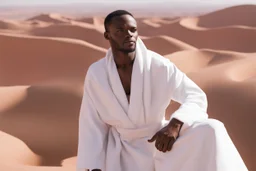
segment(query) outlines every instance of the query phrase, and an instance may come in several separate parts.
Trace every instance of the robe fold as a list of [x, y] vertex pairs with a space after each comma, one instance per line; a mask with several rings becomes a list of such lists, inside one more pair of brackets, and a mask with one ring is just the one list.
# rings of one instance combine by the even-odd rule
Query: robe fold
[[[111, 47], [104, 58], [92, 64], [89, 68], [87, 72], [84, 84], [84, 93], [82, 101], [79, 119], [79, 135], [77, 165], [77, 170], [94, 169], [100, 169], [103, 171], [247, 171], [246, 167], [236, 148], [232, 142], [223, 124], [219, 121], [212, 119], [208, 119], [207, 110], [207, 98], [204, 92], [169, 60], [154, 52], [147, 49], [141, 39], [138, 38], [136, 46], [136, 55], [132, 70], [130, 104], [128, 101], [124, 90], [114, 61]], [[158, 131], [165, 126], [169, 121], [165, 119], [165, 111], [171, 100], [178, 101], [181, 105], [179, 109], [173, 113], [170, 119], [175, 118], [184, 123], [181, 129], [180, 136], [175, 143], [171, 151], [165, 153], [158, 151], [153, 143], [147, 141]]]

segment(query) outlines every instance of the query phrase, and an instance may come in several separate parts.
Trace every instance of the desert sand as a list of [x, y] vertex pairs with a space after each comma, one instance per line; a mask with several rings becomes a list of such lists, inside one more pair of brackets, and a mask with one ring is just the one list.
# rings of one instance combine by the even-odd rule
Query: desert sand
[[[6, 19], [0, 20], [0, 153], [0, 171], [75, 171], [78, 131], [78, 118], [83, 90], [83, 83], [86, 72], [90, 64], [102, 58], [109, 47], [108, 43], [103, 36], [104, 29], [103, 24], [104, 18], [100, 17], [89, 18], [85, 17], [76, 18], [53, 13], [33, 16], [24, 20], [14, 20]], [[255, 132], [256, 108], [256, 5], [244, 5], [224, 9], [196, 17], [156, 18], [137, 18], [139, 33], [148, 48], [164, 56], [172, 61], [207, 93], [209, 104], [208, 112], [210, 117], [221, 120], [225, 125], [231, 137], [238, 149], [250, 171], [256, 170], [255, 160], [256, 162], [255, 150], [256, 136]], [[180, 105], [173, 101], [169, 106], [166, 113], [167, 119]]]

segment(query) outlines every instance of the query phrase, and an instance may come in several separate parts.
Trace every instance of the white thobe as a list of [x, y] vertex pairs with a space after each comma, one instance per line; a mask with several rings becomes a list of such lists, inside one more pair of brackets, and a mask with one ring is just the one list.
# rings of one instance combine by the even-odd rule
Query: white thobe
[[[217, 120], [209, 119], [206, 112], [207, 108], [207, 99], [204, 92], [169, 60], [154, 52], [148, 50], [140, 39], [137, 39], [136, 55], [133, 67], [131, 83], [131, 91], [130, 102], [129, 104], [121, 83], [113, 57], [111, 47], [107, 52], [106, 57], [92, 64], [89, 68], [86, 75], [84, 86], [84, 94], [81, 107], [79, 121], [79, 137], [77, 163], [77, 170], [94, 169], [100, 169], [103, 171], [247, 171], [246, 167], [237, 150], [231, 140], [223, 124]], [[171, 119], [176, 118], [184, 123], [180, 132], [180, 136], [175, 143], [171, 151], [165, 153], [158, 151], [155, 147], [154, 143], [147, 142], [152, 136], [169, 122], [165, 120], [165, 111], [171, 100], [177, 101], [181, 104], [180, 108], [172, 114]]]

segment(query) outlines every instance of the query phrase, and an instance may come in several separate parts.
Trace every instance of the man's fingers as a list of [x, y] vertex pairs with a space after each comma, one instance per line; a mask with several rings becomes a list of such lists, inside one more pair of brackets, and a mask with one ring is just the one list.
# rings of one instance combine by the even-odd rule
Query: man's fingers
[[163, 135], [159, 133], [156, 140], [156, 144], [155, 145], [158, 150], [161, 150], [163, 145], [162, 139], [163, 141]]
[[155, 146], [158, 150], [161, 145], [161, 136], [162, 135], [158, 134], [155, 144]]
[[166, 145], [167, 146], [168, 146], [168, 142], [170, 138], [167, 136], [163, 134], [159, 134], [159, 135], [156, 141], [156, 147], [159, 151], [163, 151]]
[[151, 143], [153, 142], [157, 139], [158, 135], [158, 131], [150, 140], [147, 141]]
[[157, 147], [158, 150], [161, 151], [163, 150], [164, 143], [159, 143]]
[[160, 134], [159, 133], [158, 139], [157, 137], [156, 144], [155, 145], [158, 150], [161, 151], [162, 151], [164, 143], [163, 141], [164, 139], [164, 135]]
[[175, 139], [176, 138], [172, 137], [170, 142], [169, 142], [167, 150], [170, 151], [171, 150], [173, 145], [175, 141]]
[[172, 139], [169, 137], [165, 136], [164, 143], [162, 151], [165, 152], [167, 151], [169, 143]]
[[159, 151], [166, 152], [171, 150], [173, 145], [176, 140], [177, 139], [173, 136], [170, 136], [172, 137], [165, 135], [167, 134], [161, 134], [161, 132], [157, 132], [150, 140], [147, 141], [150, 142], [150, 143], [155, 141], [155, 146]]

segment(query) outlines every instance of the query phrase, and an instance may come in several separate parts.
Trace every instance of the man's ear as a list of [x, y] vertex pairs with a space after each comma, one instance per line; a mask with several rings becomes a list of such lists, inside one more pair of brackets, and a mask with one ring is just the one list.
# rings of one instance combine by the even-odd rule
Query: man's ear
[[108, 40], [110, 39], [109, 34], [106, 30], [104, 33], [104, 36], [107, 41]]

